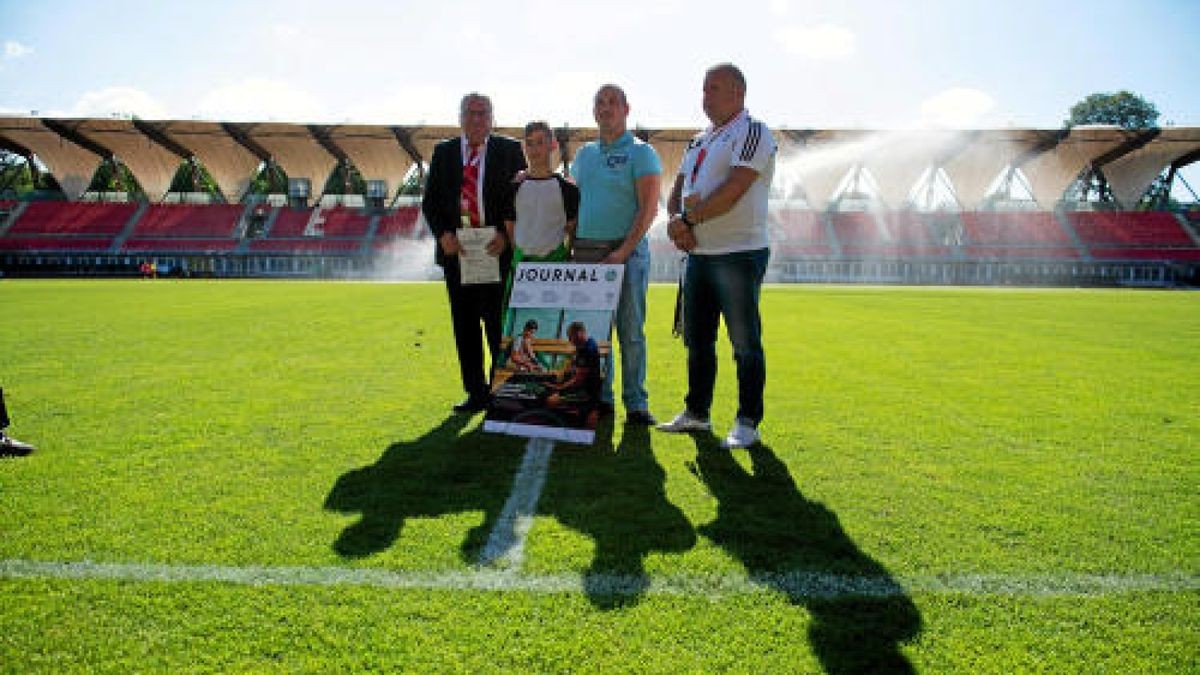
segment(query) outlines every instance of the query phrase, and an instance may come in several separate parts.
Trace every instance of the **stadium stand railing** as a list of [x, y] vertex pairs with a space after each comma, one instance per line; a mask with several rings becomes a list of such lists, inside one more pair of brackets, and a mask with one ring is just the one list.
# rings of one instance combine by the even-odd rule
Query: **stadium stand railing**
[[330, 239], [318, 237], [291, 239], [278, 239], [268, 238], [251, 241], [248, 249], [250, 253], [301, 254], [352, 254], [358, 252], [362, 245], [362, 239]]
[[112, 237], [102, 238], [83, 236], [63, 236], [51, 237], [36, 235], [11, 235], [0, 238], [0, 250], [18, 252], [73, 252], [77, 253], [86, 252], [108, 252], [113, 242]]

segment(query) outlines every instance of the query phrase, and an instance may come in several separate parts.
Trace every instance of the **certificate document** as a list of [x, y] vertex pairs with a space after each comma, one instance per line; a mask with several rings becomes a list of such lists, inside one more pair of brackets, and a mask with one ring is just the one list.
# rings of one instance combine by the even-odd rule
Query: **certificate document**
[[489, 255], [485, 250], [487, 245], [497, 234], [493, 228], [483, 228], [459, 228], [456, 233], [461, 247], [459, 258], [461, 281], [462, 285], [489, 283], [496, 283], [500, 282], [499, 258]]

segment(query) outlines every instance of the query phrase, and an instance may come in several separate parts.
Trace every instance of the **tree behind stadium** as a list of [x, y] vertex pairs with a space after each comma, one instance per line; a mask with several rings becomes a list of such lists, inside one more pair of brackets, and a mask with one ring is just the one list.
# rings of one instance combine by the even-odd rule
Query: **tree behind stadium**
[[1069, 112], [1070, 117], [1064, 123], [1067, 128], [1081, 125], [1098, 124], [1106, 124], [1117, 125], [1129, 130], [1142, 130], [1156, 128], [1159, 112], [1155, 106], [1140, 96], [1131, 92], [1123, 90], [1115, 93], [1094, 93], [1072, 106]]

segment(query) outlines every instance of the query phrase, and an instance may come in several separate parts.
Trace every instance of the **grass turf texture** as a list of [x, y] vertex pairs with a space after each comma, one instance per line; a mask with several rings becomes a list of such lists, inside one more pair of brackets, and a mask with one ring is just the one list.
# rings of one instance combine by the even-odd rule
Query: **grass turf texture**
[[[229, 583], [0, 578], [0, 671], [317, 669], [706, 671], [724, 669], [843, 672], [888, 666], [937, 671], [1177, 672], [1195, 669], [1200, 653], [1196, 560], [1200, 560], [1197, 441], [1200, 437], [1200, 295], [1162, 292], [767, 287], [763, 297], [769, 380], [763, 449], [723, 453], [714, 439], [605, 428], [597, 449], [560, 445], [554, 453], [519, 575], [632, 579], [621, 593], [584, 582], [580, 592], [242, 585]], [[0, 283], [0, 374], [17, 435], [41, 446], [33, 456], [0, 460], [0, 560], [364, 569], [403, 572], [470, 572], [507, 498], [525, 441], [480, 432], [479, 421], [446, 414], [461, 394], [441, 286], [332, 283], [7, 281]], [[1095, 593], [935, 591], [915, 580], [977, 575], [1033, 580], [1064, 575], [1157, 575], [1182, 581], [1179, 590]], [[662, 418], [677, 412], [684, 390], [683, 349], [668, 333], [674, 289], [653, 287], [648, 328], [651, 407]], [[885, 598], [819, 598], [771, 580], [796, 570], [875, 579], [897, 592]], [[762, 579], [760, 592], [640, 593], [639, 579], [744, 579]], [[733, 364], [723, 343], [714, 420], [720, 433], [732, 421]]]

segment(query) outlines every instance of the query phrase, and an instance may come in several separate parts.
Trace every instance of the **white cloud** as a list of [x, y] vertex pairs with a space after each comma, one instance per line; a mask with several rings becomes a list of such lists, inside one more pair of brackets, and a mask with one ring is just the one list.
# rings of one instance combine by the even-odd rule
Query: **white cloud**
[[995, 100], [985, 92], [977, 89], [960, 87], [945, 90], [923, 101], [920, 107], [923, 122], [927, 125], [954, 128], [968, 128], [977, 126], [985, 115], [992, 111], [995, 106]]
[[133, 115], [148, 119], [168, 119], [169, 115], [166, 106], [149, 94], [137, 88], [125, 86], [114, 86], [84, 93], [70, 111], [71, 116], [86, 117], [100, 117], [114, 115], [124, 116]]
[[388, 92], [375, 98], [358, 100], [345, 110], [346, 119], [357, 123], [410, 125], [420, 123], [453, 125], [457, 123], [456, 113], [458, 100], [462, 93], [445, 86], [415, 83], [388, 88]]
[[213, 119], [245, 121], [264, 121], [273, 120], [297, 122], [323, 121], [328, 117], [327, 109], [315, 96], [288, 83], [260, 78], [252, 78], [217, 88], [202, 97], [195, 112], [200, 117]]
[[4, 42], [4, 59], [11, 60], [22, 58], [31, 54], [34, 52], [33, 48], [13, 40], [9, 40]]
[[857, 49], [857, 40], [855, 34], [847, 28], [829, 23], [822, 23], [813, 25], [788, 25], [778, 28], [774, 34], [775, 38], [787, 52], [807, 58], [819, 60], [842, 60], [854, 55]]
[[293, 41], [299, 38], [301, 31], [299, 27], [294, 24], [286, 23], [277, 23], [271, 26], [271, 33], [274, 38], [281, 41]]
[[769, 0], [768, 4], [768, 8], [771, 14], [778, 16], [784, 16], [790, 13], [791, 9], [791, 4], [790, 0]]

